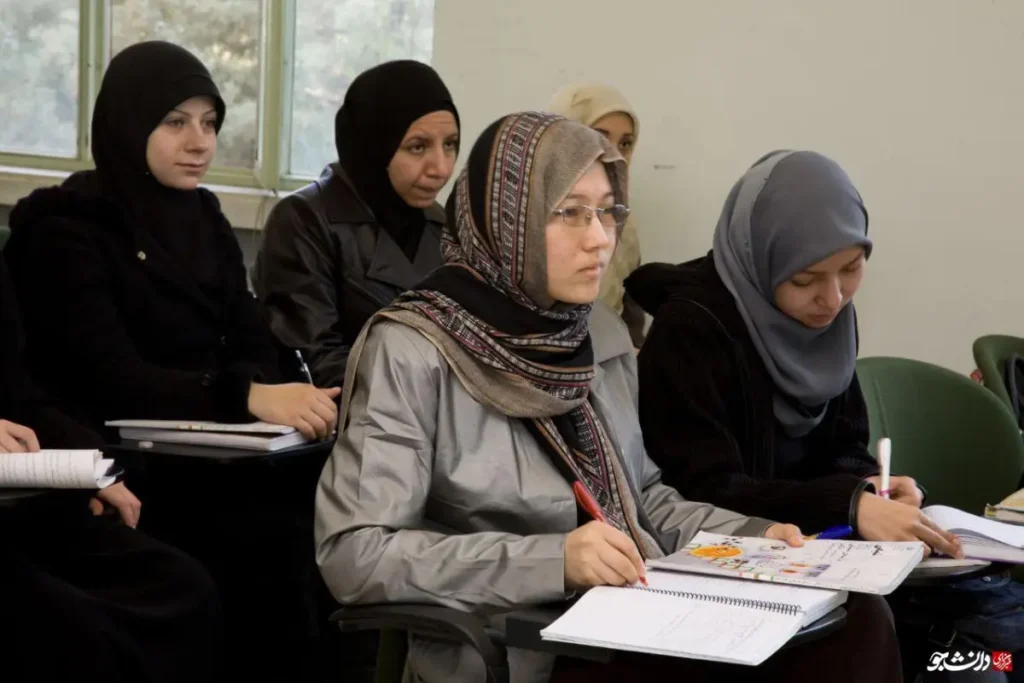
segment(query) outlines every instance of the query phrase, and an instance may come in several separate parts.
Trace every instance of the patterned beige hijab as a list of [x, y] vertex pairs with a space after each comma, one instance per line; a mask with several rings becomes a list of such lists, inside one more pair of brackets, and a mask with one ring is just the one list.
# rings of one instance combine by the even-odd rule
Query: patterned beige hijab
[[625, 163], [604, 137], [585, 126], [554, 115], [528, 112], [504, 117], [487, 128], [478, 139], [448, 201], [448, 220], [441, 239], [444, 265], [369, 321], [354, 345], [347, 365], [341, 419], [344, 424], [359, 358], [372, 324], [387, 319], [416, 329], [436, 347], [472, 398], [508, 417], [520, 419], [568, 482], [583, 484], [596, 499], [609, 523], [631, 536], [645, 557], [663, 554], [656, 541], [640, 524], [637, 503], [619, 454], [589, 399], [589, 388], [595, 376], [594, 356], [589, 329], [590, 305], [571, 305], [551, 299], [547, 284], [546, 227], [555, 209], [594, 162], [602, 162], [619, 202], [628, 203]]

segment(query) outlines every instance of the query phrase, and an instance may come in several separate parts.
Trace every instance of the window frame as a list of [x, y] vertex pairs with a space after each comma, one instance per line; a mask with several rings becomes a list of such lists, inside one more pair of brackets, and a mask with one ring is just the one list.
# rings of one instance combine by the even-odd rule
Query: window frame
[[[289, 104], [292, 88], [296, 0], [258, 0], [261, 4], [260, 92], [257, 122], [257, 158], [253, 169], [213, 165], [204, 179], [204, 185], [214, 190], [221, 198], [228, 217], [236, 227], [258, 228], [269, 209], [268, 203], [309, 183], [314, 177], [285, 172], [283, 162], [289, 153], [291, 108]], [[110, 0], [79, 0], [78, 107], [76, 157], [67, 158], [0, 151], [0, 204], [11, 204], [33, 187], [50, 185], [72, 172], [93, 168], [90, 146], [92, 112], [108, 59], [110, 40]]]

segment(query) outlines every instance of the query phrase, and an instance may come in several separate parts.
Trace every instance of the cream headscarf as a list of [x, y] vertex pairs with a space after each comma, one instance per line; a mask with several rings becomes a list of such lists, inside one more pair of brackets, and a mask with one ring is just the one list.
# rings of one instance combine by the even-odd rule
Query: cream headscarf
[[[609, 86], [597, 84], [572, 85], [561, 89], [552, 98], [545, 110], [579, 122], [589, 127], [608, 114], [619, 112], [627, 114], [633, 120], [634, 144], [639, 135], [639, 119], [628, 102], [618, 90]], [[623, 314], [624, 279], [640, 265], [641, 257], [638, 237], [634, 222], [630, 217], [624, 227], [616, 251], [602, 280], [599, 297], [619, 314]]]

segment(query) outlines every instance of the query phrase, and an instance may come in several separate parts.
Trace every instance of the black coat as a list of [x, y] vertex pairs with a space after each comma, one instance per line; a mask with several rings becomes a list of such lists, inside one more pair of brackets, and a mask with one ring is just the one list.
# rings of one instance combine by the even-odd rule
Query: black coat
[[664, 481], [690, 499], [704, 501], [748, 515], [795, 523], [809, 533], [854, 522], [855, 503], [866, 486], [863, 477], [877, 473], [876, 465], [868, 450], [869, 426], [866, 406], [856, 377], [844, 393], [830, 401], [822, 422], [800, 441], [803, 458], [784, 472], [773, 409], [774, 384], [756, 349], [732, 297], [718, 275], [711, 256], [677, 266], [650, 263], [638, 269], [626, 281], [627, 292], [655, 318], [638, 359], [639, 409], [645, 444], [650, 457], [663, 469]]
[[4, 260], [0, 258], [0, 419], [26, 426], [35, 432], [42, 448], [97, 448], [104, 442], [97, 433], [66, 415], [35, 383], [29, 375], [24, 355], [25, 340], [14, 291]]
[[359, 197], [338, 163], [329, 165], [318, 180], [277, 203], [264, 226], [263, 244], [253, 271], [253, 286], [269, 315], [272, 330], [283, 346], [303, 352], [316, 384], [325, 387], [342, 386], [350, 348], [367, 320], [401, 293], [412, 288], [441, 263], [440, 238], [445, 219], [443, 210], [436, 204], [425, 210], [426, 224], [413, 261], [407, 257]]
[[200, 288], [188, 268], [166, 252], [145, 228], [128, 219], [123, 211], [100, 195], [94, 172], [74, 174], [62, 186], [38, 190], [17, 204], [11, 215], [12, 237], [3, 253], [13, 277], [26, 329], [29, 364], [45, 390], [73, 407], [95, 427], [105, 420], [129, 418], [208, 420], [239, 422], [253, 419], [246, 408], [251, 381], [277, 381], [277, 352], [252, 294], [248, 291], [241, 250], [212, 192], [200, 190], [204, 209], [218, 216], [215, 249], [222, 279], [215, 287]]

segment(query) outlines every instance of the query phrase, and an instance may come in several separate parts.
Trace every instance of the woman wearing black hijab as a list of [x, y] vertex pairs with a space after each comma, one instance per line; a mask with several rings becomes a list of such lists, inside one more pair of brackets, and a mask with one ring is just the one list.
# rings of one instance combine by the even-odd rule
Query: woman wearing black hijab
[[[90, 140], [97, 170], [74, 174], [60, 186], [37, 191], [17, 204], [11, 215], [12, 236], [4, 252], [19, 297], [27, 334], [29, 361], [44, 389], [97, 429], [110, 419], [135, 418], [246, 422], [258, 419], [295, 426], [310, 437], [324, 437], [334, 428], [336, 390], [320, 390], [305, 384], [278, 384], [276, 348], [247, 285], [241, 251], [213, 193], [197, 187], [212, 160], [226, 108], [206, 68], [188, 50], [156, 41], [132, 45], [110, 60], [96, 103]], [[309, 463], [256, 461], [218, 468], [201, 462], [168, 463], [146, 460], [144, 485], [136, 486], [148, 509], [141, 522], [151, 533], [199, 558], [216, 578], [225, 607], [231, 675], [241, 677], [249, 666], [256, 674], [294, 673], [312, 659], [306, 651], [317, 623], [309, 611], [313, 572], [309, 546], [312, 519], [306, 485], [298, 469]]]
[[[215, 589], [209, 576], [195, 560], [137, 531], [140, 503], [121, 482], [99, 492], [57, 491], [0, 506], [0, 599], [7, 635], [1, 646], [4, 682], [74, 680], [115, 682], [214, 681], [219, 646], [220, 624]], [[44, 448], [98, 448], [104, 443], [99, 435], [64, 414], [58, 405], [37, 388], [25, 369], [23, 333], [5, 262], [0, 258], [0, 460], [9, 452], [32, 452]]]
[[459, 117], [449, 92], [433, 68], [413, 60], [388, 62], [364, 72], [353, 81], [336, 116], [335, 133], [339, 161], [326, 167], [318, 180], [277, 203], [264, 228], [264, 242], [254, 270], [254, 289], [271, 317], [271, 328], [281, 343], [305, 354], [315, 382], [330, 386], [341, 385], [351, 345], [368, 318], [441, 264], [440, 235], [446, 217], [435, 199], [452, 174], [459, 147]]

